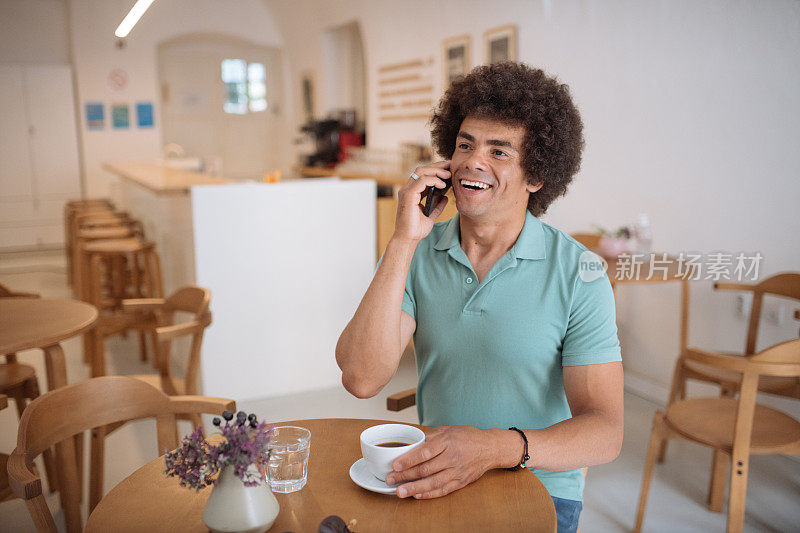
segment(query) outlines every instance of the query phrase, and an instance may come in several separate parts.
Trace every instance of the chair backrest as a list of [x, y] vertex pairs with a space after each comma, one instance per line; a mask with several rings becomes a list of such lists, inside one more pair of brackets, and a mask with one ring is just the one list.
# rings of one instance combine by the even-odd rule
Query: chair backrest
[[586, 247], [590, 249], [595, 249], [599, 247], [599, 243], [601, 235], [593, 233], [586, 233], [581, 232], [569, 234], [571, 237]]
[[731, 290], [752, 292], [752, 301], [746, 341], [745, 354], [754, 354], [756, 349], [759, 324], [762, 310], [763, 296], [769, 294], [794, 299], [800, 301], [800, 273], [790, 272], [774, 275], [754, 285], [738, 283], [719, 282], [714, 284], [714, 288], [720, 290]]
[[[179, 289], [168, 298], [161, 309], [159, 320], [160, 324], [156, 331], [156, 342], [160, 373], [167, 378], [171, 378], [170, 362], [172, 340], [179, 337], [191, 335], [191, 345], [185, 380], [186, 394], [196, 394], [199, 375], [202, 341], [205, 329], [213, 321], [209, 309], [211, 294], [209, 290], [195, 286], [187, 286]], [[179, 311], [193, 314], [189, 322], [174, 324], [174, 314]]]
[[[37, 398], [27, 406], [20, 420], [16, 449], [9, 458], [8, 467], [10, 484], [15, 494], [28, 501], [28, 508], [39, 530], [56, 530], [42, 493], [41, 480], [32, 468], [33, 460], [46, 449], [86, 430], [118, 422], [146, 418], [156, 418], [159, 454], [178, 446], [176, 413], [207, 413], [220, 414], [226, 410], [235, 411], [235, 401], [225, 399], [195, 396], [169, 396], [142, 381], [127, 376], [105, 376], [91, 379], [51, 391]], [[75, 479], [59, 479], [60, 490], [71, 490], [67, 487], [79, 487], [75, 464], [63, 471], [75, 473]]]

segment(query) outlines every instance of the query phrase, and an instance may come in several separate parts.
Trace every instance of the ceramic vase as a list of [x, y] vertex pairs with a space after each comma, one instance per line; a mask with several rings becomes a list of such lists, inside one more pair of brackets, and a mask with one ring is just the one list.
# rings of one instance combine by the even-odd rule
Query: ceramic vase
[[213, 487], [203, 513], [203, 521], [213, 533], [231, 533], [235, 532], [262, 533], [271, 527], [279, 513], [279, 505], [267, 482], [254, 487], [248, 487], [235, 475], [233, 467], [226, 466], [222, 471]]

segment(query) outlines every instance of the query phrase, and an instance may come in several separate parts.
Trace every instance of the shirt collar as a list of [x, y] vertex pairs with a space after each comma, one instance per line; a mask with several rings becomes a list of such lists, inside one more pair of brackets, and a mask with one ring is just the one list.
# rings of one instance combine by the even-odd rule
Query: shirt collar
[[[546, 258], [544, 232], [541, 221], [526, 210], [526, 219], [522, 230], [511, 251], [512, 256], [521, 259], [537, 260]], [[448, 250], [460, 246], [459, 232], [460, 226], [460, 214], [456, 214], [456, 216], [450, 219], [438, 240], [434, 245], [435, 250]]]

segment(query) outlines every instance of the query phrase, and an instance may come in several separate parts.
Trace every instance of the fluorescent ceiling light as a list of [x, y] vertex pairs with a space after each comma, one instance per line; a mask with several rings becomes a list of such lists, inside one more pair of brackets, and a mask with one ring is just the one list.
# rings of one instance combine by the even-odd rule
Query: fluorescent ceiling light
[[115, 31], [115, 35], [119, 38], [123, 38], [127, 36], [136, 24], [153, 2], [155, 0], [137, 0], [137, 1]]

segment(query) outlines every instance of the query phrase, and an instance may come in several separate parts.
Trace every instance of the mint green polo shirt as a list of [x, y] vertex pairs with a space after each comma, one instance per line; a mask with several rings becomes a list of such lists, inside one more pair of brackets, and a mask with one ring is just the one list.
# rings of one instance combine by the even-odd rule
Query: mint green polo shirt
[[[545, 428], [572, 417], [563, 386], [562, 367], [621, 361], [612, 289], [606, 272], [587, 272], [587, 266], [597, 270], [598, 258], [569, 236], [539, 220], [528, 212], [523, 229], [512, 249], [500, 258], [480, 284], [460, 244], [459, 216], [435, 225], [430, 234], [418, 244], [409, 270], [402, 307], [417, 323], [414, 339], [419, 379], [416, 399], [420, 423], [427, 426], [462, 425], [483, 429], [517, 427], [523, 429]], [[556, 472], [530, 468], [554, 497], [582, 501], [584, 480], [580, 469]]]

